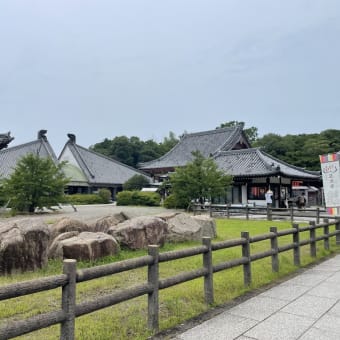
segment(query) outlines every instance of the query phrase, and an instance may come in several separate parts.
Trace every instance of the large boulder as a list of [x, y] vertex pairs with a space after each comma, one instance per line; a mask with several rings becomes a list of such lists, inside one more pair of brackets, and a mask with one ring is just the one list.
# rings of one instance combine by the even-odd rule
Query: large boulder
[[61, 241], [80, 235], [78, 231], [70, 231], [68, 232], [62, 233], [55, 237], [48, 250], [48, 258], [63, 258], [63, 245]]
[[56, 237], [60, 234], [71, 231], [79, 231], [77, 232], [91, 231], [91, 227], [84, 222], [79, 220], [73, 219], [67, 217], [63, 217], [65, 218], [62, 218], [54, 224], [50, 226], [50, 245]]
[[75, 236], [71, 236], [71, 232], [60, 235], [50, 247], [50, 252], [51, 257], [64, 258], [80, 260], [94, 260], [105, 256], [117, 254], [119, 251], [119, 245], [113, 237], [104, 233], [82, 232]]
[[146, 247], [149, 245], [163, 245], [168, 231], [168, 226], [166, 222], [159, 217], [149, 216], [140, 216], [128, 220], [124, 222], [112, 227], [108, 230], [108, 234], [114, 236], [117, 241], [121, 244], [131, 249], [141, 249]]
[[94, 225], [91, 226], [91, 230], [95, 232], [103, 232], [105, 233], [112, 227], [127, 220], [128, 218], [123, 212], [119, 212], [121, 213], [118, 213], [101, 218], [92, 224]]
[[4, 222], [0, 223], [0, 274], [10, 274], [14, 272], [22, 272], [44, 267], [47, 263], [48, 258], [47, 253], [50, 234], [48, 227], [45, 223], [40, 220], [33, 219], [29, 219], [16, 220], [8, 222]]
[[202, 226], [202, 237], [206, 236], [207, 237], [213, 238], [217, 237], [216, 226], [215, 218], [214, 220], [213, 218], [203, 215], [198, 215], [194, 216], [189, 216]]
[[184, 213], [181, 213], [168, 220], [169, 231], [167, 237], [167, 241], [172, 242], [181, 242], [197, 240], [201, 240], [203, 236], [216, 237], [216, 227], [213, 226], [213, 222], [205, 218], [194, 217]]

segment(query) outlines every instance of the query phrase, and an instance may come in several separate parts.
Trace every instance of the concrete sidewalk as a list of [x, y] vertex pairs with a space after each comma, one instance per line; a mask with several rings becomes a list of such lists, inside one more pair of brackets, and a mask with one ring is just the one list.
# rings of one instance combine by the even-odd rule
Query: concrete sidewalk
[[312, 340], [340, 340], [340, 254], [280, 284], [225, 311], [213, 318], [173, 338], [179, 340], [203, 339], [214, 340], [230, 339], [247, 340], [287, 340], [291, 339]]

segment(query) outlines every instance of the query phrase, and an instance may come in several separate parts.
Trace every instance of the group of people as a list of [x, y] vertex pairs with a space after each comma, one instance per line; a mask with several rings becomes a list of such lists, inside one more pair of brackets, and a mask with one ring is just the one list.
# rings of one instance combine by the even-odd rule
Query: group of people
[[[296, 202], [298, 209], [304, 209], [306, 205], [306, 198], [304, 193], [303, 193], [297, 197]], [[272, 206], [273, 200], [272, 195], [273, 197], [273, 191], [269, 189], [268, 189], [265, 194], [265, 197], [266, 203], [268, 207]], [[285, 204], [288, 209], [288, 202]]]

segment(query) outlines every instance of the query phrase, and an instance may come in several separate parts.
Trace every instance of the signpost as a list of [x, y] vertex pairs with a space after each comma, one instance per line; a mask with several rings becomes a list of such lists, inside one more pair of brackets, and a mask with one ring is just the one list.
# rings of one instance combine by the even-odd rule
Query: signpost
[[340, 153], [331, 153], [333, 154], [321, 155], [320, 157], [321, 169], [322, 173], [323, 185], [324, 189], [325, 203], [328, 213], [332, 215], [340, 215]]

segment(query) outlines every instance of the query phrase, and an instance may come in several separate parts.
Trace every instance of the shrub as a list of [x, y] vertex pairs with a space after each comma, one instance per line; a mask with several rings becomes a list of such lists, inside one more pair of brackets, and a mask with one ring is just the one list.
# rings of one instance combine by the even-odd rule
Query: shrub
[[74, 205], [94, 204], [99, 204], [103, 203], [102, 200], [102, 198], [97, 194], [74, 194], [72, 195], [66, 195], [66, 199], [65, 201]]
[[105, 203], [110, 203], [112, 197], [111, 192], [109, 189], [103, 188], [98, 191], [98, 195], [101, 199], [102, 201], [102, 203], [107, 204]]
[[182, 199], [182, 200], [177, 197], [173, 194], [171, 194], [164, 200], [163, 205], [165, 208], [170, 209], [177, 209], [175, 208], [182, 209], [187, 209], [187, 203], [186, 201]]
[[122, 191], [117, 194], [117, 205], [132, 205], [153, 206], [159, 206], [160, 204], [160, 195], [157, 193], [152, 192], [130, 191]]
[[117, 205], [132, 205], [132, 196], [133, 192], [131, 191], [124, 191], [120, 192], [116, 195]]
[[135, 175], [132, 177], [127, 181], [123, 184], [123, 189], [126, 191], [140, 190], [144, 187], [148, 186], [150, 182], [148, 178], [142, 175]]

